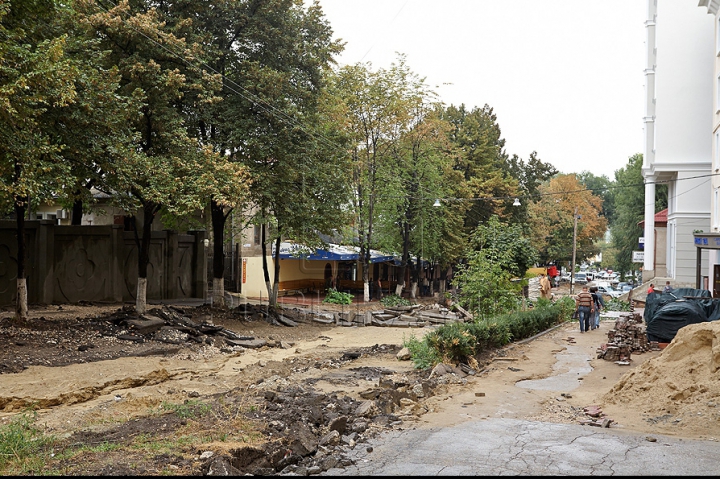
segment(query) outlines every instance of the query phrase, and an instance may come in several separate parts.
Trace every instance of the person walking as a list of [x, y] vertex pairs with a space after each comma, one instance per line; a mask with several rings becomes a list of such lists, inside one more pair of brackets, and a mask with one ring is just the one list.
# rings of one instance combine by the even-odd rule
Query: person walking
[[540, 273], [540, 281], [539, 279], [540, 287], [540, 293], [541, 297], [545, 299], [552, 300], [551, 284], [546, 275]]
[[590, 292], [593, 297], [594, 307], [594, 313], [592, 316], [591, 329], [595, 329], [599, 328], [599, 314], [601, 309], [604, 309], [605, 305], [604, 300], [602, 296], [599, 292], [598, 286], [594, 286], [590, 288]]
[[670, 283], [670, 281], [666, 281], [666, 284], [662, 292], [665, 293], [672, 293], [674, 289], [673, 288]]
[[576, 302], [576, 314], [577, 312], [580, 323], [580, 328], [581, 334], [589, 330], [591, 318], [595, 310], [593, 297], [588, 290], [588, 286], [584, 285], [581, 292], [577, 296], [575, 300]]

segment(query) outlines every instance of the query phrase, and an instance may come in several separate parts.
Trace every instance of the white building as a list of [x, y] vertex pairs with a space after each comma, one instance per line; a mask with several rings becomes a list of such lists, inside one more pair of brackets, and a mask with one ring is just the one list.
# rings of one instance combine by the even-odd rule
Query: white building
[[[710, 173], [717, 165], [713, 166], [713, 144], [710, 140], [713, 124], [717, 125], [717, 107], [713, 108], [714, 71], [718, 44], [715, 40], [713, 18], [704, 11], [683, 0], [647, 0], [645, 89], [646, 97], [644, 124], [644, 161], [642, 170], [645, 181], [645, 250], [643, 268], [643, 280], [662, 284], [666, 278], [681, 287], [695, 287], [698, 274], [697, 250], [694, 240], [694, 231], [710, 231], [711, 221], [710, 200], [713, 189]], [[655, 233], [655, 192], [657, 183], [668, 184], [668, 207], [665, 269], [656, 269], [656, 265], [664, 263], [656, 258], [657, 251]], [[707, 275], [710, 252], [705, 250], [701, 268]], [[718, 0], [701, 0], [700, 5], [711, 3], [717, 8]]]
[[[714, 33], [712, 40], [703, 39], [703, 43], [707, 44], [712, 50], [713, 59], [710, 63], [712, 67], [709, 73], [711, 81], [711, 109], [710, 142], [712, 151], [711, 182], [711, 199], [708, 203], [711, 209], [711, 222], [710, 227], [703, 230], [705, 234], [697, 234], [695, 240], [696, 246], [707, 246], [707, 249], [698, 248], [698, 257], [702, 267], [700, 275], [709, 277], [708, 287], [713, 293], [713, 297], [720, 297], [720, 254], [718, 238], [720, 234], [720, 180], [717, 176], [720, 172], [720, 31], [720, 0], [699, 0], [699, 6], [704, 8], [699, 9], [713, 23]], [[702, 260], [704, 255], [708, 256], [706, 265]]]

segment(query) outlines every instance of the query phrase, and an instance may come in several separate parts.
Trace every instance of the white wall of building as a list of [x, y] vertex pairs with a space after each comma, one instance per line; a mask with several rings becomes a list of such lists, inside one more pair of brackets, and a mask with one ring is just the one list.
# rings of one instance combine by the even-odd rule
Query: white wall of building
[[[714, 38], [712, 45], [714, 52], [713, 70], [712, 77], [713, 84], [712, 88], [713, 94], [711, 111], [713, 112], [712, 131], [712, 172], [716, 175], [720, 172], [720, 49], [720, 18], [718, 14], [720, 9], [720, 0], [700, 0], [699, 5], [705, 8], [699, 9], [714, 20]], [[712, 188], [710, 204], [711, 212], [711, 232], [720, 232], [720, 179], [717, 175], [712, 176]], [[714, 278], [713, 270], [715, 265], [720, 263], [720, 250], [708, 250], [708, 265], [703, 274], [709, 278]]]
[[[648, 16], [646, 23], [647, 34], [646, 95], [646, 114], [645, 118], [646, 140], [643, 171], [646, 183], [668, 183], [668, 223], [666, 251], [667, 259], [667, 275], [678, 284], [690, 285], [695, 283], [696, 250], [692, 233], [696, 230], [709, 230], [710, 224], [712, 184], [709, 176], [712, 164], [713, 93], [715, 48], [714, 23], [712, 16], [688, 2], [673, 0], [647, 0]], [[649, 185], [646, 189], [645, 272], [643, 277], [646, 281], [655, 276], [654, 253], [656, 248], [654, 234], [654, 198], [655, 188]], [[648, 253], [648, 248], [652, 248], [653, 254]]]

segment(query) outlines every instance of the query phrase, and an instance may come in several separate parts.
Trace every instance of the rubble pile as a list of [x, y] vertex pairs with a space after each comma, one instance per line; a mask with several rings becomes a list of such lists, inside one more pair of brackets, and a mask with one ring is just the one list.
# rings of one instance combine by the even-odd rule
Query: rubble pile
[[596, 405], [591, 405], [583, 408], [583, 412], [588, 418], [580, 420], [580, 424], [605, 428], [608, 428], [615, 421], [612, 419], [607, 417], [602, 411], [601, 407]]
[[388, 326], [401, 327], [422, 327], [434, 325], [439, 325], [471, 319], [471, 315], [457, 306], [455, 307], [460, 312], [455, 312], [446, 307], [436, 304], [427, 305], [419, 304], [414, 305], [389, 307], [374, 311], [349, 311], [314, 313], [308, 312], [306, 318], [313, 321], [342, 326], [375, 326], [384, 327]]
[[597, 358], [628, 364], [631, 359], [632, 352], [642, 353], [652, 349], [651, 345], [648, 341], [645, 327], [642, 316], [640, 314], [632, 312], [623, 315], [616, 319], [614, 328], [608, 331], [608, 342], [602, 345], [597, 351]]

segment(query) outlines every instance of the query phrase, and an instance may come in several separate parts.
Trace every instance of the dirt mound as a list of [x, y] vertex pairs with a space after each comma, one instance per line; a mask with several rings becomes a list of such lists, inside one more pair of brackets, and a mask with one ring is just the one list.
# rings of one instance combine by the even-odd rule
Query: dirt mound
[[720, 377], [718, 373], [720, 366], [720, 320], [690, 325], [681, 328], [676, 336], [660, 355], [645, 362], [623, 376], [602, 398], [606, 403], [620, 405], [643, 416], [644, 421], [657, 425], [659, 429], [669, 429], [705, 427], [708, 435], [720, 437]]

